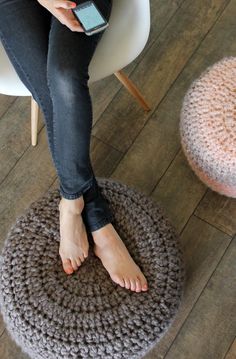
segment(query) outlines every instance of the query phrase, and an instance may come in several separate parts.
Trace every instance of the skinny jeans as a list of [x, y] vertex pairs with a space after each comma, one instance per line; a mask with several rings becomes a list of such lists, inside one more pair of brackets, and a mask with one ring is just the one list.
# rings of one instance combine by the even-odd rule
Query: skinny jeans
[[[75, 199], [83, 195], [85, 205], [82, 214], [85, 225], [89, 231], [94, 231], [113, 221], [113, 213], [108, 201], [102, 194], [97, 182], [91, 163], [90, 154], [90, 142], [93, 118], [93, 112], [88, 83], [89, 76], [88, 67], [97, 45], [106, 29], [101, 32], [89, 36], [82, 32], [71, 31], [67, 26], [63, 24], [36, 0], [0, 0], [0, 38], [7, 54], [19, 77], [30, 92], [42, 111], [45, 125], [50, 153], [59, 179], [61, 196], [67, 199]], [[95, 4], [108, 21], [112, 8], [112, 0], [94, 0]], [[84, 2], [83, 0], [74, 0], [78, 4]]]

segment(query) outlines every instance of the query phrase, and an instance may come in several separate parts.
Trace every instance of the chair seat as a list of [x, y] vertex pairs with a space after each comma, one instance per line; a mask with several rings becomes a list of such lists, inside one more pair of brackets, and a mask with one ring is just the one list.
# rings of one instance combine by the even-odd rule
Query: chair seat
[[[150, 7], [149, 0], [128, 0], [113, 0], [112, 10], [109, 21], [109, 26], [106, 30], [100, 42], [99, 42], [89, 66], [89, 73], [90, 77], [88, 83], [90, 84], [106, 77], [123, 68], [133, 61], [142, 51], [148, 39], [150, 28]], [[0, 60], [1, 64], [0, 71], [0, 93], [8, 95], [19, 96], [30, 96], [31, 94], [22, 82], [16, 72], [7, 55], [6, 50], [0, 41]]]

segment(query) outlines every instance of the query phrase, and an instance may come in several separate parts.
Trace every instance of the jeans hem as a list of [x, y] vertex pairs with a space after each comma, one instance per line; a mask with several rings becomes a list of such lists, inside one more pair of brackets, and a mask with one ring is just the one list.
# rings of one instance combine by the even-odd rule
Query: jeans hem
[[85, 191], [86, 191], [93, 186], [93, 178], [92, 178], [84, 184], [81, 190], [76, 192], [77, 193], [70, 194], [66, 192], [63, 190], [61, 184], [60, 187], [60, 192], [61, 196], [67, 199], [76, 199], [82, 196]]
[[101, 220], [100, 220], [94, 224], [89, 226], [89, 231], [92, 232], [97, 230], [103, 227], [107, 224], [112, 222], [113, 218], [113, 216], [109, 216], [111, 217], [105, 217]]

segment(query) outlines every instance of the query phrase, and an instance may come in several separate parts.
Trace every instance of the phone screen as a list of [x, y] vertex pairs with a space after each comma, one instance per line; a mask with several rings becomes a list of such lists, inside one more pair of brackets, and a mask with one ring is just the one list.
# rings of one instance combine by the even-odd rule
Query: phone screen
[[79, 18], [86, 30], [90, 30], [90, 29], [101, 25], [105, 23], [103, 18], [97, 10], [93, 3], [89, 3], [91, 4], [85, 4], [78, 9], [74, 9], [74, 11], [78, 16]]

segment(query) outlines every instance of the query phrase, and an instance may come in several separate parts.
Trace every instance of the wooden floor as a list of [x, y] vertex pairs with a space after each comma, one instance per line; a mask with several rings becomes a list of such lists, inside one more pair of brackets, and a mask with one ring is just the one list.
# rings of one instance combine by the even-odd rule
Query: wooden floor
[[[170, 329], [155, 348], [144, 357], [148, 359], [236, 359], [236, 235], [236, 201], [213, 192], [200, 182], [188, 165], [181, 149], [178, 129], [180, 112], [183, 96], [194, 79], [198, 77], [207, 66], [211, 65], [225, 56], [236, 56], [236, 0], [151, 0], [151, 30], [149, 39], [142, 53], [124, 71], [135, 83], [153, 109], [147, 114], [113, 75], [91, 86], [94, 115], [91, 149], [93, 166], [96, 176], [107, 177], [119, 180], [150, 195], [154, 201], [161, 203], [180, 235], [186, 263], [187, 279], [185, 296], [177, 316]], [[0, 95], [0, 159], [1, 163], [0, 180], [0, 244], [2, 248], [7, 231], [17, 216], [49, 189], [58, 187], [58, 180], [50, 157], [43, 118], [40, 118], [40, 129], [37, 147], [32, 147], [30, 141], [30, 97], [13, 97]], [[0, 358], [5, 359], [18, 359], [27, 358], [12, 341], [1, 319], [0, 326]]]

